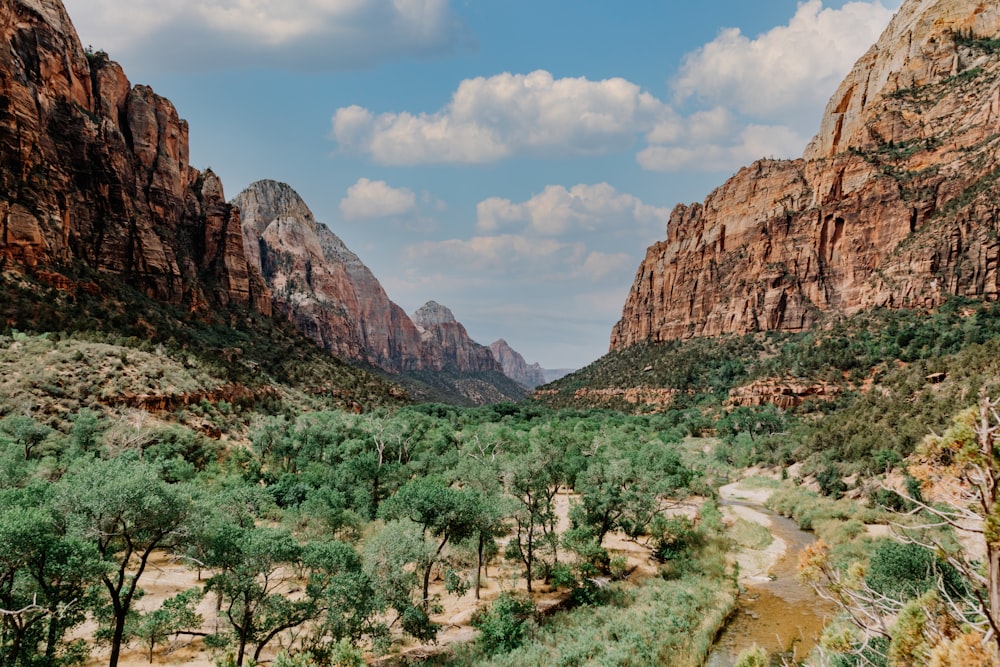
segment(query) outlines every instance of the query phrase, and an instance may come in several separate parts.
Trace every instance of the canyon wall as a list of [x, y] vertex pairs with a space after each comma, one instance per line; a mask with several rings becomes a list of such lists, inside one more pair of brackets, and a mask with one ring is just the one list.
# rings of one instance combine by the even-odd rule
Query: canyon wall
[[262, 280], [251, 270], [244, 253], [238, 211], [226, 202], [220, 181], [211, 171], [201, 172], [188, 163], [188, 128], [171, 103], [144, 86], [132, 86], [119, 66], [104, 55], [85, 52], [62, 4], [57, 0], [0, 0], [0, 260], [6, 268], [29, 273], [38, 269], [79, 273], [84, 269], [113, 274], [145, 291], [152, 298], [198, 311], [212, 306], [243, 305], [270, 314], [270, 295]]
[[934, 307], [953, 295], [993, 299], [1000, 293], [998, 227], [1000, 207], [1000, 42], [1000, 8], [995, 3], [970, 0], [906, 0], [878, 42], [857, 63], [829, 103], [815, 137], [800, 160], [761, 160], [743, 169], [699, 204], [677, 206], [669, 219], [666, 240], [649, 247], [611, 338], [611, 350], [645, 342], [768, 330], [800, 331], [817, 325], [830, 314], [848, 314], [874, 307]]

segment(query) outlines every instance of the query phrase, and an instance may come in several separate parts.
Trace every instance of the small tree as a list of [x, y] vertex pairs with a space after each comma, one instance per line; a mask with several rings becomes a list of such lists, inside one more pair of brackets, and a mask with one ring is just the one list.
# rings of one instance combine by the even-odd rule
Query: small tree
[[109, 567], [100, 577], [111, 604], [111, 651], [109, 667], [117, 667], [128, 617], [139, 590], [139, 583], [154, 550], [170, 544], [178, 535], [189, 515], [192, 500], [181, 487], [168, 484], [159, 477], [155, 469], [125, 456], [109, 461], [92, 461], [60, 480], [55, 493], [55, 508], [65, 519], [68, 531], [94, 544], [101, 558]]
[[162, 642], [169, 637], [179, 634], [183, 631], [199, 627], [204, 619], [195, 611], [195, 607], [202, 598], [202, 591], [198, 589], [189, 589], [164, 601], [161, 607], [153, 611], [139, 614], [133, 633], [148, 646], [148, 660], [152, 664], [156, 645]]
[[479, 611], [473, 616], [472, 625], [480, 631], [479, 641], [485, 653], [492, 655], [507, 653], [521, 645], [527, 637], [534, 621], [536, 610], [533, 602], [528, 598], [504, 593], [497, 598], [488, 609]]
[[429, 608], [429, 588], [431, 571], [435, 563], [441, 559], [443, 550], [451, 540], [460, 540], [475, 532], [478, 526], [481, 507], [474, 494], [455, 489], [437, 478], [421, 478], [405, 485], [393, 496], [384, 502], [380, 508], [379, 515], [390, 520], [406, 518], [421, 526], [425, 537], [433, 537], [438, 545], [430, 559], [421, 564], [423, 583], [423, 606], [425, 613]]

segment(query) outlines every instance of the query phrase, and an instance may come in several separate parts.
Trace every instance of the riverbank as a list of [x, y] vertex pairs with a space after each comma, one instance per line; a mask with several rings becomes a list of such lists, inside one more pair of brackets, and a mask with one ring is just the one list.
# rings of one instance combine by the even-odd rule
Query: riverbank
[[722, 511], [729, 522], [748, 521], [764, 527], [774, 536], [772, 542], [762, 549], [742, 548], [734, 549], [730, 556], [739, 567], [740, 594], [737, 611], [721, 631], [706, 663], [706, 667], [732, 667], [741, 651], [756, 645], [765, 649], [769, 655], [780, 654], [796, 663], [806, 658], [812, 650], [832, 611], [811, 589], [796, 579], [798, 552], [815, 540], [815, 536], [800, 529], [794, 521], [771, 512], [763, 506], [777, 489], [777, 485], [761, 485], [758, 480], [750, 483], [739, 482], [721, 487]]
[[771, 569], [784, 557], [788, 550], [788, 545], [785, 540], [774, 534], [772, 519], [763, 511], [752, 506], [763, 508], [775, 489], [757, 486], [747, 486], [741, 481], [720, 487], [719, 494], [724, 503], [720, 508], [726, 521], [730, 525], [741, 519], [764, 527], [771, 533], [773, 540], [764, 549], [738, 548], [733, 551], [731, 557], [738, 567], [740, 586], [746, 586], [768, 581]]

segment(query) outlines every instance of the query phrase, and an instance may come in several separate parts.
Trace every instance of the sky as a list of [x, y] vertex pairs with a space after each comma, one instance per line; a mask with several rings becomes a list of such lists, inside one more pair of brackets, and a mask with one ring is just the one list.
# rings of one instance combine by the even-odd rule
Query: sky
[[647, 246], [665, 238], [670, 211], [678, 204], [698, 202], [741, 167], [761, 157], [797, 158], [817, 129], [826, 102], [857, 59], [876, 41], [902, 0], [628, 0], [169, 0], [64, 0], [84, 45], [110, 53], [134, 84], [146, 84], [172, 101], [190, 125], [191, 164], [219, 173], [230, 198], [260, 178], [284, 181], [297, 190], [316, 215], [369, 266], [393, 300], [410, 313], [431, 299], [450, 307], [474, 339], [486, 345], [502, 337], [529, 360], [550, 368], [579, 368], [603, 356]]

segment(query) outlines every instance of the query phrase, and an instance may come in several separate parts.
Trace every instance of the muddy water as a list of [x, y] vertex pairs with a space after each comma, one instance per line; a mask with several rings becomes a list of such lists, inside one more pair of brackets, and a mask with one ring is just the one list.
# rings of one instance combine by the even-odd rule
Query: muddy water
[[740, 598], [738, 611], [720, 635], [706, 663], [706, 667], [732, 667], [741, 651], [755, 644], [762, 647], [772, 656], [781, 653], [797, 661], [805, 658], [813, 648], [825, 623], [833, 614], [832, 607], [825, 601], [819, 598], [809, 586], [799, 583], [795, 578], [799, 551], [816, 540], [814, 535], [801, 530], [794, 521], [777, 515], [758, 505], [733, 501], [722, 501], [722, 505], [742, 505], [767, 514], [771, 522], [772, 533], [789, 545], [786, 553], [769, 572], [773, 580], [748, 585]]

